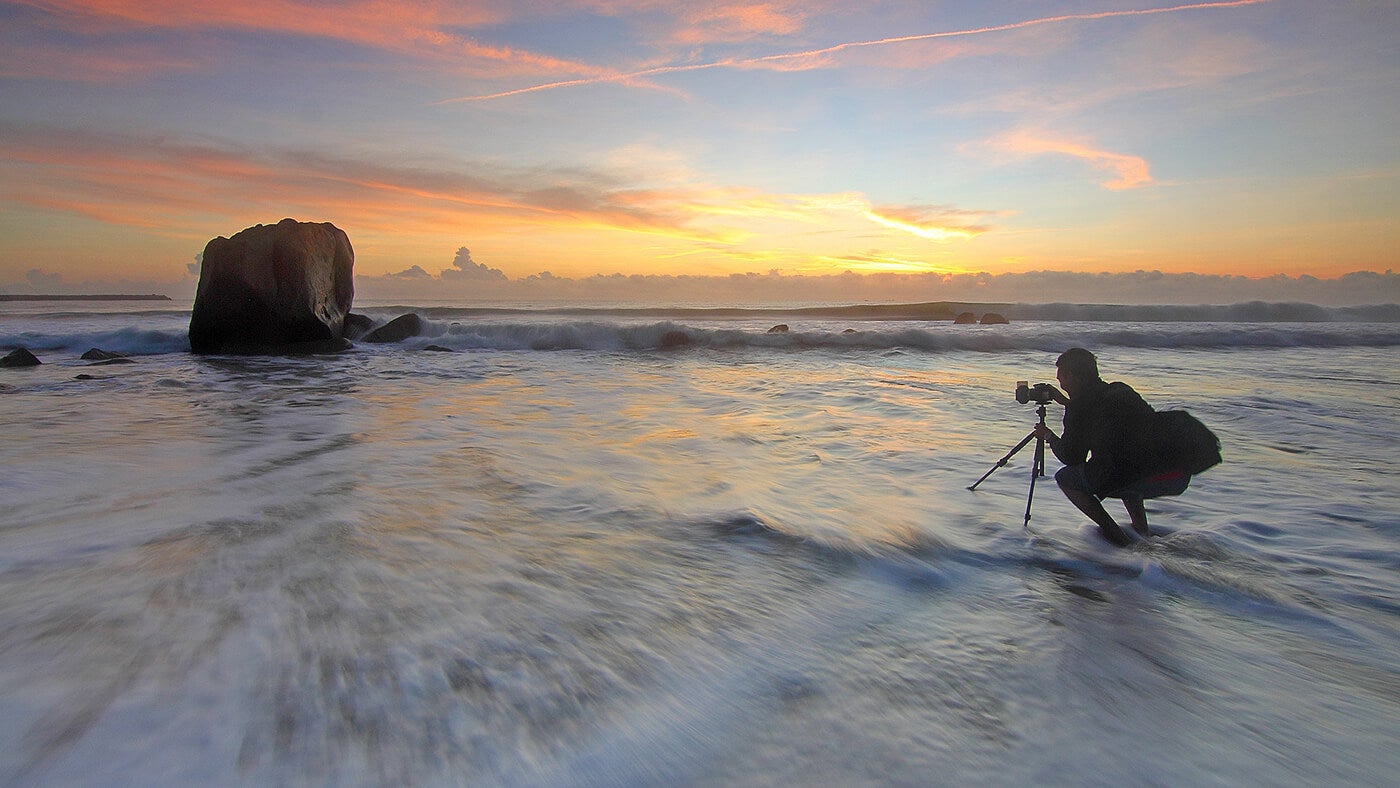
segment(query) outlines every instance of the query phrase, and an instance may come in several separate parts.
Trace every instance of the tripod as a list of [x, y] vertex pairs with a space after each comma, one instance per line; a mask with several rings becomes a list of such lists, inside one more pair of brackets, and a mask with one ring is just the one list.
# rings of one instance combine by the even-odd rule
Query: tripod
[[[1044, 475], [1045, 456], [1045, 440], [1037, 437], [1038, 429], [1034, 429], [1018, 443], [990, 469], [980, 478], [967, 489], [974, 490], [994, 472], [999, 468], [1005, 466], [1012, 457], [1034, 439], [1036, 443], [1029, 490], [1023, 524], [1024, 527], [1028, 527], [1036, 482], [1039, 477]], [[1042, 402], [1037, 409], [1037, 413], [1039, 420], [1038, 427], [1045, 427], [1046, 405]]]

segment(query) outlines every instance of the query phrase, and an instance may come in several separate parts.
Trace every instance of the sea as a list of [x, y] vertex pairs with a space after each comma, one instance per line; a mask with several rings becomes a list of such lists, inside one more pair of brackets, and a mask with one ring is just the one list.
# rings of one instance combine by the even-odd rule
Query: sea
[[[1257, 785], [1395, 785], [1400, 752], [1400, 305], [1340, 308], [1301, 304], [1170, 306], [1002, 305], [1007, 325], [958, 325], [930, 305], [816, 305], [764, 308], [356, 303], [376, 323], [413, 311], [426, 320], [423, 336], [318, 356], [199, 356], [188, 352], [189, 301], [0, 303], [0, 354], [23, 345], [44, 364], [0, 371], [0, 784], [50, 786]], [[1015, 399], [1016, 381], [1054, 382], [1056, 355], [1075, 345], [1096, 352], [1105, 379], [1127, 381], [1155, 407], [1188, 409], [1220, 437], [1224, 462], [1194, 478], [1185, 494], [1148, 502], [1153, 538], [1111, 548], [1047, 477], [1034, 476], [1036, 405]], [[114, 362], [81, 359], [91, 347], [127, 356]]]

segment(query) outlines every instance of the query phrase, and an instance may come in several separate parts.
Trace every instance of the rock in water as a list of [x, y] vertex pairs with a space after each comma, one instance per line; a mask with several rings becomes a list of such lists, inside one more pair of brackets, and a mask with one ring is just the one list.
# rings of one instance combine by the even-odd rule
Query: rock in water
[[420, 335], [423, 331], [423, 322], [420, 316], [415, 313], [410, 313], [400, 316], [366, 334], [362, 338], [365, 343], [384, 343], [399, 342], [411, 337]]
[[347, 235], [331, 223], [301, 223], [290, 218], [273, 225], [256, 225], [227, 238], [217, 237], [206, 245], [189, 331], [192, 351], [203, 353], [275, 351], [289, 346], [321, 343], [329, 347], [343, 342], [343, 324], [353, 299], [353, 251]]
[[983, 315], [980, 321], [980, 325], [1002, 325], [1009, 324], [1009, 320], [1003, 315], [999, 313], [990, 312]]
[[347, 313], [344, 321], [343, 330], [344, 337], [349, 340], [358, 340], [373, 329], [374, 321], [366, 316], [354, 313]]
[[41, 361], [25, 348], [21, 347], [0, 359], [0, 367], [13, 368], [20, 368], [41, 365]]

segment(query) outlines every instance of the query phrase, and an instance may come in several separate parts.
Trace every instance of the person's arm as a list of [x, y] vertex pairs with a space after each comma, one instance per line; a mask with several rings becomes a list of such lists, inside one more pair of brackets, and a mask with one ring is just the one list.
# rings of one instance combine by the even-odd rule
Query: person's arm
[[1064, 465], [1077, 465], [1085, 462], [1088, 458], [1089, 448], [1087, 438], [1088, 434], [1087, 425], [1083, 425], [1083, 416], [1074, 408], [1067, 404], [1064, 419], [1064, 430], [1062, 436], [1048, 442], [1053, 453]]

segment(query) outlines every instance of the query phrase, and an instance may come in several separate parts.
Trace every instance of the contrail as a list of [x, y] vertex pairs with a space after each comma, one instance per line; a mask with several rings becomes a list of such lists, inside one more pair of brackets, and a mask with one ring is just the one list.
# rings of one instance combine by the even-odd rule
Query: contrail
[[895, 37], [867, 41], [847, 42], [812, 50], [739, 59], [728, 59], [698, 64], [664, 66], [624, 73], [547, 83], [490, 94], [446, 99], [432, 103], [431, 106], [463, 102], [491, 100], [535, 92], [592, 84], [626, 81], [665, 74], [721, 68], [738, 68], [780, 61], [816, 57], [851, 49], [945, 38], [987, 34], [1071, 21], [1098, 20], [1117, 17], [1142, 16], [1196, 10], [1229, 8], [1267, 3], [1272, 0], [1223, 0], [1219, 2], [1194, 3], [1169, 7], [1060, 15], [979, 28]]

